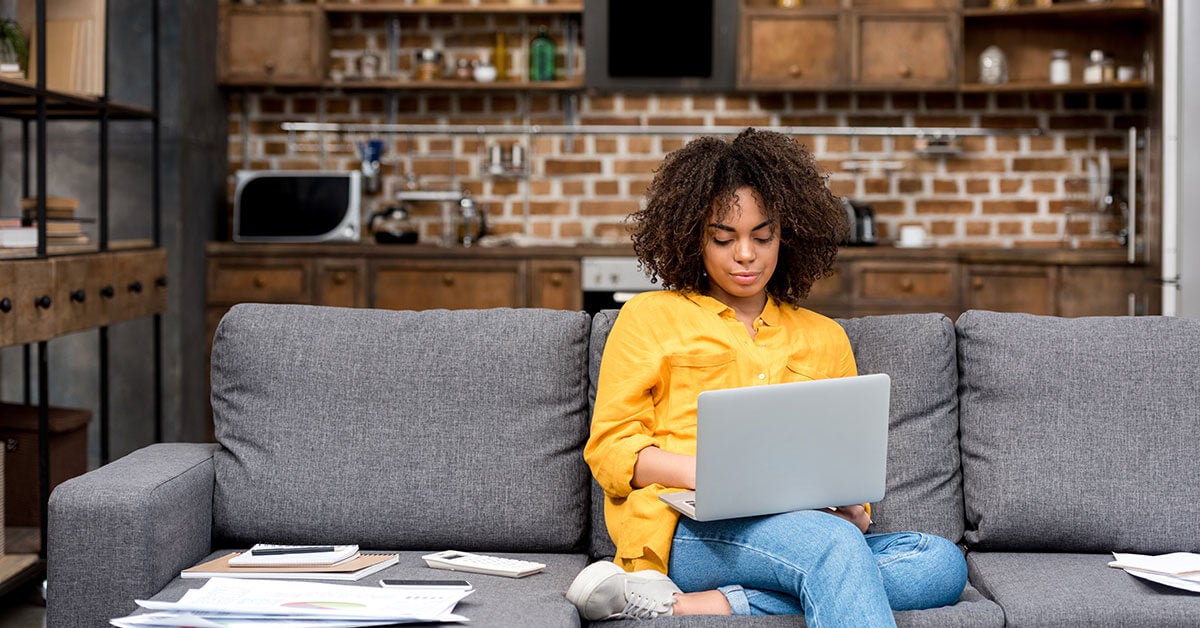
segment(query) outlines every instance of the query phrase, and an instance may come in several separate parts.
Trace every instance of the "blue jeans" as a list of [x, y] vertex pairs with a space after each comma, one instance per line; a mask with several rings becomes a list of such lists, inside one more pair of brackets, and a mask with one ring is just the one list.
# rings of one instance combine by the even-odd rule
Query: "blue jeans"
[[804, 614], [810, 628], [825, 626], [894, 626], [893, 610], [926, 609], [955, 603], [964, 591], [967, 575], [966, 563], [958, 547], [944, 538], [921, 533], [863, 534], [852, 523], [826, 512], [810, 510], [758, 517], [705, 522], [681, 518], [676, 529], [669, 560], [669, 576], [685, 593], [718, 589], [726, 596], [734, 615]]

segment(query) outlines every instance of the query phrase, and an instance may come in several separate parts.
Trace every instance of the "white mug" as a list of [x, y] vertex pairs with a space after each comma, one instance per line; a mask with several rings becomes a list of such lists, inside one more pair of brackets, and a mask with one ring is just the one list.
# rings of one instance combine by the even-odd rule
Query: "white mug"
[[926, 243], [926, 232], [923, 226], [915, 225], [907, 225], [900, 228], [899, 236], [900, 234], [899, 243], [903, 246], [924, 246]]

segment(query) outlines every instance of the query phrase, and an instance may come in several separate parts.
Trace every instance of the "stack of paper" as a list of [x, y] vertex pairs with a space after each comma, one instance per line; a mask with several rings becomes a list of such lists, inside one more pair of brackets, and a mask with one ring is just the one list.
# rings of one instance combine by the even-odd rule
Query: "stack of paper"
[[1161, 584], [1200, 593], [1200, 554], [1181, 552], [1153, 556], [1149, 555], [1114, 553], [1115, 560], [1109, 563], [1110, 567], [1123, 569], [1131, 575]]
[[157, 612], [114, 619], [110, 623], [121, 628], [152, 626], [183, 626], [233, 628], [269, 625], [274, 628], [346, 628], [420, 622], [453, 622], [466, 621], [465, 617], [453, 614], [455, 605], [470, 593], [459, 590], [432, 590], [408, 591], [358, 586], [286, 581], [246, 581], [214, 578], [200, 588], [189, 591], [177, 602], [136, 601], [139, 606]]

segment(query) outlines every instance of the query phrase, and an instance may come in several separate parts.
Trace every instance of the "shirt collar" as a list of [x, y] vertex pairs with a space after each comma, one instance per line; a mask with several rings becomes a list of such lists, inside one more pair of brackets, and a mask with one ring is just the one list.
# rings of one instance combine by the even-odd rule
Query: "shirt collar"
[[[710, 296], [696, 292], [684, 292], [684, 296], [704, 309], [720, 316], [727, 311], [732, 315], [733, 311], [729, 306]], [[778, 325], [780, 318], [780, 305], [774, 297], [768, 296], [766, 304], [759, 317], [764, 325], [771, 327]]]

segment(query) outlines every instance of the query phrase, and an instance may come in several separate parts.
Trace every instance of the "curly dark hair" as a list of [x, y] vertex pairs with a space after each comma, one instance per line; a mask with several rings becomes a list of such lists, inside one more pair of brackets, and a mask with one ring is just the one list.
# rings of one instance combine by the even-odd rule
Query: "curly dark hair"
[[646, 191], [646, 207], [629, 215], [634, 250], [644, 270], [669, 289], [706, 293], [709, 287], [702, 257], [709, 225], [715, 208], [717, 222], [728, 216], [736, 190], [746, 185], [756, 193], [769, 221], [778, 225], [780, 241], [779, 263], [767, 286], [767, 293], [779, 301], [796, 306], [807, 296], [813, 282], [830, 274], [839, 246], [848, 229], [846, 213], [839, 200], [830, 192], [809, 151], [787, 134], [748, 128], [730, 142], [712, 137], [702, 137], [667, 155]]

